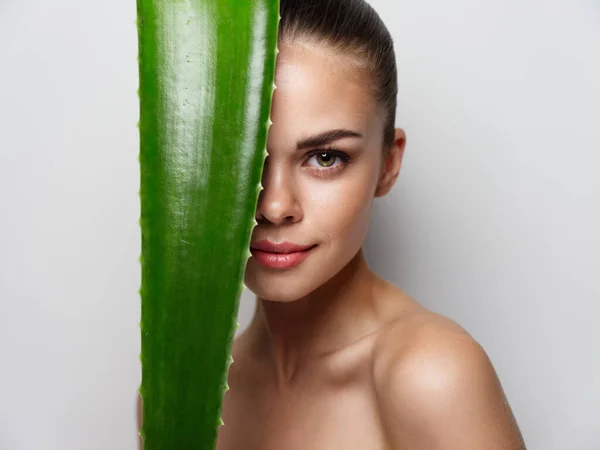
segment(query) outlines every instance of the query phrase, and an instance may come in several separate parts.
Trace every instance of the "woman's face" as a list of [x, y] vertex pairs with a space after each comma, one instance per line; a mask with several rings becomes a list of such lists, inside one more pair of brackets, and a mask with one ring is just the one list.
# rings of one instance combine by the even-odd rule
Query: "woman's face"
[[[278, 56], [271, 116], [272, 124], [269, 131], [266, 158], [256, 216], [258, 224], [253, 231], [251, 242], [252, 257], [247, 262], [245, 285], [259, 297], [266, 300], [288, 302], [302, 298], [332, 278], [357, 254], [365, 238], [382, 163], [383, 117], [372, 98], [364, 75], [349, 66], [347, 57], [337, 55], [324, 47], [281, 46]], [[289, 248], [270, 248], [269, 244], [286, 242], [312, 248], [303, 252], [279, 253], [294, 250]]]

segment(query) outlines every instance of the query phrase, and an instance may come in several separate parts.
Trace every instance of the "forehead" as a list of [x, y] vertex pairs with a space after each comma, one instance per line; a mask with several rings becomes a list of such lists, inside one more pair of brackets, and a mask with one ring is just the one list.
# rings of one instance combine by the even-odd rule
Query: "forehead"
[[300, 136], [306, 136], [333, 129], [344, 128], [359, 132], [368, 138], [372, 134], [382, 133], [384, 123], [377, 114], [377, 108], [370, 89], [368, 75], [354, 66], [349, 56], [337, 54], [326, 47], [295, 44], [285, 44], [279, 46], [275, 79], [276, 89], [273, 96], [272, 117], [273, 125], [270, 134], [283, 145], [283, 141], [295, 141]]

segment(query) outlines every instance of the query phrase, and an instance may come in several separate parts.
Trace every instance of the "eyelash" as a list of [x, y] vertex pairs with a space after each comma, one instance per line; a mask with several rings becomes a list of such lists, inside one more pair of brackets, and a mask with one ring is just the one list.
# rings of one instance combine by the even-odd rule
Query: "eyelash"
[[348, 154], [334, 148], [324, 148], [309, 152], [307, 155], [306, 161], [310, 160], [313, 156], [317, 156], [322, 154], [326, 154], [340, 159], [342, 162], [330, 167], [323, 167], [319, 168], [315, 166], [310, 166], [313, 171], [319, 176], [328, 176], [338, 172], [346, 167], [353, 162]]

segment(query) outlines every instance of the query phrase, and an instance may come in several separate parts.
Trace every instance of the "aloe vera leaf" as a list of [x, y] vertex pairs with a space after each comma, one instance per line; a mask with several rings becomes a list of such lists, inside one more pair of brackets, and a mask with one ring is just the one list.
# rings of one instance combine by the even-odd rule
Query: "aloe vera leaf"
[[142, 248], [141, 257], [141, 345], [143, 417], [141, 433], [145, 450], [207, 450], [215, 447], [227, 377], [245, 266], [250, 255], [249, 244], [260, 187], [273, 89], [279, 15], [279, 0], [137, 0], [140, 88], [140, 184]]

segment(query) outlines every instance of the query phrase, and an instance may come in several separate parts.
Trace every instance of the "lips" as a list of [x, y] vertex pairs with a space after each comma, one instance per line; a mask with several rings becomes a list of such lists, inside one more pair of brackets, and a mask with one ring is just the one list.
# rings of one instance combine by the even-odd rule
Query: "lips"
[[290, 268], [297, 265], [309, 256], [312, 249], [317, 245], [300, 245], [286, 241], [281, 243], [274, 243], [267, 240], [262, 240], [251, 244], [250, 249], [252, 255], [258, 262], [267, 267], [279, 269], [283, 269]]

